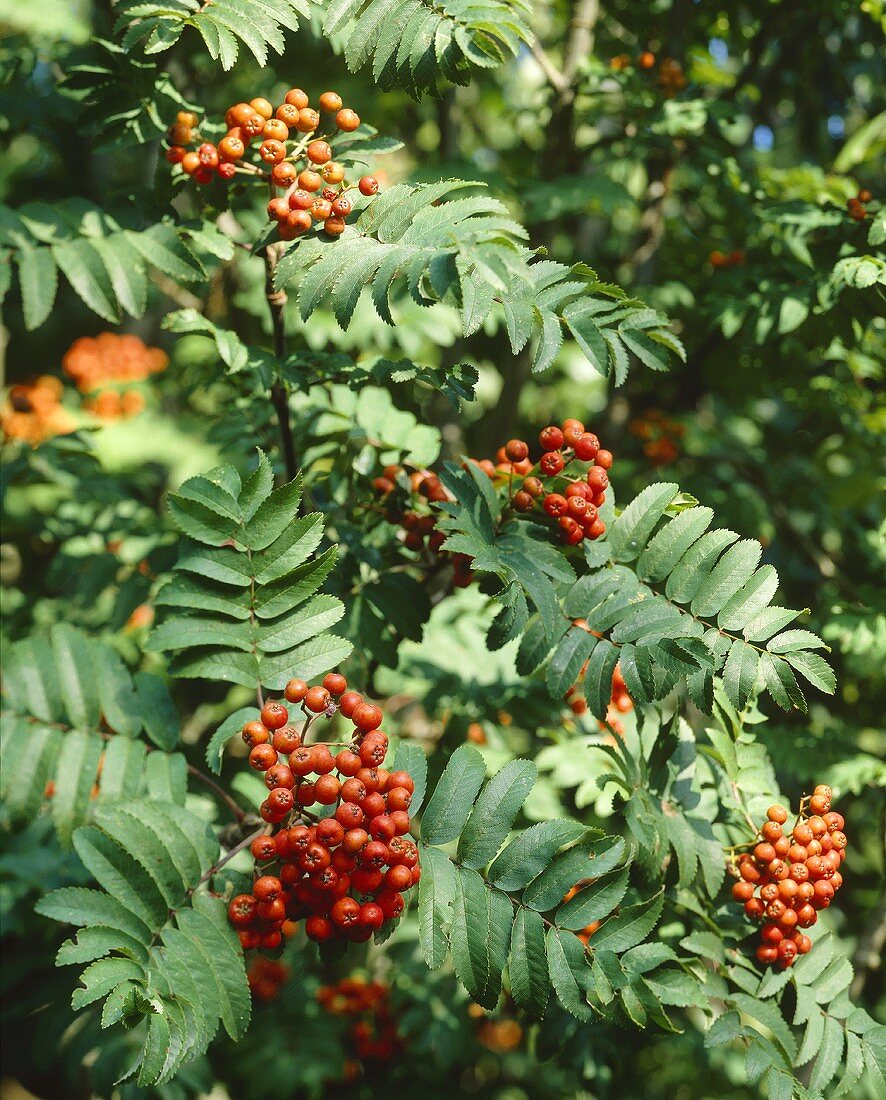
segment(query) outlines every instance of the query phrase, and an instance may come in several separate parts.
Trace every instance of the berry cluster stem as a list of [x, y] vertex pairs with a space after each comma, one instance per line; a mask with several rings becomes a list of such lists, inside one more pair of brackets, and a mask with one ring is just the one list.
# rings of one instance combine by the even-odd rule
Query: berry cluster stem
[[[274, 284], [274, 275], [280, 255], [280, 246], [274, 242], [267, 246], [265, 253], [266, 297], [272, 322], [274, 355], [281, 362], [286, 354], [285, 309], [287, 298], [285, 291], [276, 290]], [[271, 388], [271, 397], [277, 416], [279, 424], [284, 462], [288, 480], [293, 480], [297, 473], [297, 466], [286, 389], [280, 380], [276, 378]]]

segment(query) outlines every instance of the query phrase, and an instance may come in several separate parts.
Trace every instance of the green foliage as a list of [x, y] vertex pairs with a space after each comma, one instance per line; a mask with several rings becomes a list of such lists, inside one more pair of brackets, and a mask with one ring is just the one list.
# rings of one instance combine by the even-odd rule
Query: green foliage
[[197, 817], [178, 806], [156, 798], [136, 810], [130, 800], [104, 803], [96, 810], [95, 823], [74, 832], [74, 848], [100, 888], [66, 887], [46, 895], [37, 904], [37, 913], [78, 929], [74, 937], [62, 944], [55, 959], [58, 966], [87, 964], [71, 1000], [75, 1012], [102, 1000], [101, 1027], [137, 1028], [144, 1041], [136, 1063], [124, 1076], [143, 1086], [169, 1082], [186, 1063], [204, 1053], [221, 1023], [232, 1040], [241, 1038], [248, 1027], [251, 1009], [242, 954], [235, 934], [228, 924], [223, 901], [201, 889], [218, 855], [218, 844], [211, 830]]
[[[749, 0], [737, 5], [529, 4], [521, 0], [136, 0], [72, 7], [53, 1], [5, 7], [0, 259], [12, 388], [4, 396], [2, 598], [4, 665], [0, 765], [5, 1077], [36, 1095], [140, 1097], [375, 1095], [451, 1095], [670, 1099], [681, 1093], [744, 1100], [878, 1100], [886, 1091], [886, 1052], [876, 954], [883, 923], [883, 545], [874, 454], [882, 435], [884, 257], [882, 3], [819, 5], [813, 37], [803, 6]], [[293, 674], [313, 679], [342, 661], [351, 686], [383, 704], [393, 767], [410, 772], [422, 874], [405, 916], [366, 945], [312, 947], [301, 930], [273, 952], [289, 975], [269, 1004], [224, 915], [229, 896], [249, 888], [248, 836], [265, 784], [244, 765], [240, 727]], [[260, 95], [277, 104], [291, 85], [339, 89], [346, 103], [385, 126], [327, 135], [349, 182], [371, 171], [381, 193], [357, 199], [346, 233], [333, 241], [319, 226], [288, 246], [265, 216], [268, 180], [244, 174], [198, 186], [165, 163], [160, 139], [180, 108], [197, 112], [199, 141], [218, 141], [226, 105]], [[819, 781], [832, 785], [850, 844], [843, 892], [812, 930], [813, 948], [785, 972], [755, 964], [753, 927], [729, 898], [730, 868], [775, 800], [792, 806]], [[463, 455], [485, 456], [566, 416], [579, 416], [615, 455], [602, 539], [566, 548], [544, 516], [515, 516], [507, 477], [489, 478]], [[108, 423], [68, 384], [60, 400], [77, 431], [36, 442], [24, 381], [57, 375], [66, 347], [102, 323], [121, 323], [170, 354], [169, 371], [134, 383], [145, 411]], [[372, 1018], [329, 1014], [325, 987], [346, 976], [388, 982], [386, 1007]], [[441, 458], [448, 501], [418, 504], [425, 544], [406, 538], [410, 490]]]
[[143, 0], [122, 0], [115, 5], [115, 11], [119, 13], [116, 26], [117, 31], [125, 30], [121, 41], [127, 52], [139, 47], [145, 54], [160, 54], [174, 46], [188, 25], [197, 29], [212, 59], [219, 61], [225, 70], [231, 69], [237, 60], [241, 41], [245, 44], [260, 65], [267, 65], [269, 48], [281, 55], [284, 50], [284, 30], [297, 31], [300, 21], [311, 16], [310, 0], [288, 0], [272, 5], [260, 0], [218, 0], [210, 5], [200, 5], [194, 0], [179, 0], [173, 3], [161, 4]]
[[147, 305], [149, 272], [153, 269], [181, 282], [201, 281], [206, 277], [202, 264], [186, 243], [187, 232], [163, 221], [139, 230], [128, 228], [100, 207], [81, 199], [69, 199], [51, 206], [43, 203], [24, 204], [16, 212], [0, 207], [0, 247], [7, 262], [15, 260], [26, 328], [32, 330], [43, 324], [54, 308], [60, 271], [84, 305], [107, 321], [119, 322], [124, 314], [140, 318]]
[[[22, 825], [48, 806], [60, 842], [69, 847], [73, 831], [110, 800], [146, 797], [184, 802], [186, 781], [184, 756], [171, 752], [178, 744], [178, 719], [162, 679], [143, 671], [132, 677], [114, 651], [68, 625], [57, 624], [48, 637], [36, 635], [10, 646], [4, 665], [2, 725], [3, 820], [6, 825]], [[139, 735], [144, 734], [160, 751], [151, 751]]]
[[[807, 707], [794, 673], [798, 672], [816, 688], [833, 695], [836, 681], [828, 665], [815, 650], [828, 647], [810, 630], [783, 630], [800, 614], [771, 604], [778, 586], [778, 574], [771, 565], [758, 566], [763, 547], [726, 530], [708, 530], [714, 515], [710, 508], [678, 506], [678, 485], [670, 483], [652, 484], [621, 510], [604, 539], [588, 545], [584, 560], [573, 558], [581, 573], [577, 580], [570, 564], [547, 543], [545, 529], [522, 520], [510, 522], [485, 473], [469, 463], [467, 471], [449, 467], [444, 478], [458, 503], [441, 505], [448, 515], [439, 526], [449, 534], [444, 547], [474, 557], [474, 568], [496, 574], [502, 583], [499, 643], [522, 636], [520, 663], [529, 673], [547, 660], [547, 683], [552, 696], [560, 698], [575, 681], [582, 678], [588, 706], [596, 717], [606, 717], [615, 662], [619, 662], [632, 699], [641, 704], [663, 699], [683, 684], [700, 710], [711, 712], [714, 678], [721, 679], [731, 703], [742, 711], [759, 689], [767, 691], [784, 710]], [[529, 620], [527, 604], [538, 614]], [[586, 626], [568, 625], [580, 619]]]
[[328, 304], [340, 325], [347, 329], [364, 286], [370, 286], [374, 308], [387, 324], [396, 324], [391, 309], [392, 288], [403, 279], [411, 296], [420, 306], [449, 301], [459, 309], [465, 336], [479, 331], [496, 306], [502, 307], [510, 347], [515, 354], [533, 342], [533, 370], [544, 370], [554, 361], [567, 329], [595, 370], [621, 384], [626, 378], [630, 353], [653, 370], [667, 370], [670, 356], [686, 357], [680, 341], [667, 327], [666, 316], [627, 296], [620, 288], [602, 283], [586, 265], [565, 266], [548, 261], [536, 261], [522, 242], [528, 235], [499, 200], [482, 194], [464, 198], [450, 197], [460, 189], [480, 190], [483, 184], [454, 180], [414, 187], [398, 184], [376, 197], [333, 247], [318, 237], [298, 242], [288, 249], [276, 266], [275, 284], [279, 290], [297, 279], [299, 308], [304, 321], [322, 304]]
[[266, 455], [260, 454], [258, 465], [244, 484], [233, 467], [225, 466], [188, 480], [168, 502], [175, 522], [190, 540], [179, 557], [174, 576], [158, 593], [158, 603], [172, 610], [150, 635], [150, 648], [174, 653], [169, 665], [172, 676], [213, 679], [249, 686], [260, 684], [280, 690], [294, 673], [309, 680], [340, 663], [350, 651], [350, 643], [326, 631], [341, 618], [344, 608], [338, 599], [318, 592], [336, 561], [334, 547], [312, 558], [324, 531], [319, 513], [299, 514], [302, 491], [300, 478], [273, 490], [273, 472]]

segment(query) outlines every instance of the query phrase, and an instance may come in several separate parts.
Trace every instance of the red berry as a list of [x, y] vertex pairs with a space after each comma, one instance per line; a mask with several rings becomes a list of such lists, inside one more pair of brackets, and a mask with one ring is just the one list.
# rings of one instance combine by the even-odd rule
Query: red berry
[[561, 473], [565, 465], [565, 461], [562, 454], [558, 451], [544, 453], [539, 462], [539, 467], [543, 474], [547, 476], [555, 476]]
[[321, 685], [332, 695], [339, 696], [347, 690], [347, 680], [341, 673], [328, 673], [324, 678]]
[[597, 437], [591, 433], [584, 433], [575, 441], [574, 448], [576, 458], [582, 461], [592, 461], [598, 453], [599, 447], [599, 441]]
[[264, 862], [275, 858], [277, 851], [277, 845], [274, 837], [266, 835], [255, 838], [250, 845], [250, 850], [254, 859]]
[[320, 713], [325, 711], [332, 701], [330, 693], [325, 687], [319, 686], [310, 687], [304, 699], [304, 706], [309, 710], [316, 713]]
[[378, 192], [379, 188], [378, 180], [374, 177], [370, 176], [363, 176], [358, 183], [358, 188], [363, 196], [369, 196], [374, 195]]
[[379, 905], [373, 902], [367, 902], [360, 906], [360, 924], [373, 930], [377, 930], [381, 928], [384, 922], [385, 916], [383, 911]]
[[564, 435], [560, 428], [552, 425], [543, 429], [539, 435], [539, 441], [542, 448], [545, 452], [557, 451], [563, 446], [564, 440]]
[[252, 749], [249, 755], [249, 763], [251, 767], [258, 771], [266, 771], [277, 763], [278, 755], [275, 749], [270, 744], [259, 744]]
[[335, 757], [335, 766], [339, 773], [350, 778], [355, 775], [362, 765], [360, 757], [349, 749], [342, 749]]
[[246, 723], [243, 727], [241, 735], [244, 743], [251, 747], [267, 743], [270, 739], [270, 732], [259, 720], [253, 720]]
[[294, 798], [292, 790], [286, 787], [277, 787], [268, 795], [267, 804], [272, 814], [276, 817], [281, 817], [292, 810], [294, 803]]
[[236, 926], [244, 926], [252, 923], [256, 916], [257, 900], [255, 896], [247, 894], [241, 894], [234, 897], [229, 904], [228, 909], [229, 920]]
[[282, 888], [282, 884], [279, 878], [265, 875], [257, 879], [253, 887], [253, 894], [256, 900], [260, 902], [272, 901], [279, 898]]
[[335, 803], [339, 797], [340, 787], [340, 781], [330, 774], [320, 775], [314, 784], [314, 790], [315, 800], [323, 805], [331, 805]]
[[380, 708], [372, 704], [361, 702], [354, 710], [351, 717], [356, 727], [361, 731], [366, 732], [380, 728], [383, 716]]
[[330, 911], [330, 918], [338, 926], [344, 928], [360, 923], [361, 904], [352, 897], [343, 897], [334, 903]]
[[395, 919], [401, 915], [405, 907], [403, 898], [400, 893], [387, 889], [379, 892], [376, 898], [376, 901], [387, 919]]
[[596, 464], [607, 470], [611, 469], [613, 462], [613, 456], [610, 451], [600, 449], [597, 453], [595, 460]]
[[355, 691], [346, 691], [341, 697], [339, 701], [339, 709], [342, 715], [347, 718], [351, 718], [357, 706], [363, 702], [362, 696]]
[[328, 918], [314, 915], [308, 918], [305, 922], [305, 934], [312, 940], [316, 942], [323, 942], [329, 939], [333, 935], [334, 927], [332, 923]]
[[273, 790], [277, 788], [282, 788], [291, 789], [295, 784], [295, 775], [288, 766], [279, 763], [274, 765], [265, 772], [265, 784], [269, 790]]
[[308, 689], [307, 683], [300, 679], [290, 679], [286, 685], [284, 690], [284, 694], [287, 700], [292, 703], [298, 703], [302, 701], [307, 693]]
[[287, 708], [279, 701], [271, 700], [264, 705], [261, 711], [261, 720], [266, 727], [270, 730], [275, 730], [280, 728], [286, 724], [289, 716]]
[[597, 493], [604, 491], [609, 486], [609, 480], [605, 470], [602, 467], [594, 465], [588, 472], [586, 478], [588, 485]]
[[337, 127], [344, 132], [353, 132], [360, 126], [360, 117], [352, 110], [346, 108], [338, 111], [335, 119]]
[[288, 755], [301, 745], [301, 734], [294, 726], [286, 725], [275, 731], [273, 737], [272, 742], [273, 746], [277, 752], [284, 755]]
[[543, 507], [546, 512], [553, 517], [557, 518], [565, 515], [568, 509], [568, 502], [566, 498], [560, 494], [557, 493], [547, 494], [543, 502]]

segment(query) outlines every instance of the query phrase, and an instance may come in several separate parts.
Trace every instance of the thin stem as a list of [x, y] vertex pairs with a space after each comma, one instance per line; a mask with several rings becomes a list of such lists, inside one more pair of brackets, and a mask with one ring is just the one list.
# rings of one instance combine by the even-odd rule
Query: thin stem
[[196, 778], [212, 791], [230, 810], [239, 823], [246, 817], [246, 813], [223, 788], [210, 777], [191, 764], [187, 764], [187, 772]]
[[[225, 865], [244, 849], [251, 845], [252, 841], [264, 834], [267, 830], [267, 825], [262, 826], [244, 838], [232, 848], [218, 861], [203, 874], [197, 885], [198, 887], [207, 881]], [[189, 892], [193, 893], [197, 886]]]
[[[266, 287], [266, 297], [271, 317], [273, 333], [273, 350], [278, 362], [282, 362], [286, 355], [285, 310], [287, 296], [285, 291], [277, 291], [274, 286], [274, 276], [282, 245], [273, 243], [267, 246], [265, 253]], [[286, 388], [278, 378], [273, 383], [271, 389], [271, 398], [279, 423], [283, 457], [288, 480], [293, 480], [297, 473], [297, 467]]]

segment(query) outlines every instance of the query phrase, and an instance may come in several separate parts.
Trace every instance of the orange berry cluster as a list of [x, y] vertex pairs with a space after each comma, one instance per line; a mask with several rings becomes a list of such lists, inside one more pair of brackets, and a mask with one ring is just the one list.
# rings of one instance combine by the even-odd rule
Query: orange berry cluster
[[[383, 766], [389, 741], [381, 729], [382, 711], [349, 689], [344, 675], [330, 672], [320, 685], [310, 686], [301, 679], [289, 680], [283, 694], [290, 704], [301, 705], [304, 721], [300, 730], [290, 723], [289, 710], [282, 700], [266, 701], [257, 720], [246, 722], [241, 735], [250, 748], [249, 765], [263, 775], [269, 794], [259, 811], [272, 830], [254, 839], [250, 848], [259, 870], [250, 894], [240, 894], [230, 902], [228, 914], [244, 949], [278, 947], [285, 921], [305, 918], [305, 933], [319, 943], [336, 937], [363, 943], [389, 920], [397, 919], [405, 909], [403, 896], [420, 878], [418, 847], [408, 835], [411, 823], [408, 811], [415, 785], [406, 771], [388, 772]], [[355, 725], [351, 741], [333, 756], [328, 743], [305, 741], [318, 716], [333, 717], [338, 713]], [[327, 816], [318, 817], [307, 808], [316, 804], [329, 808]]]
[[[170, 128], [167, 158], [199, 183], [207, 184], [217, 175], [229, 180], [238, 174], [269, 180], [273, 193], [267, 209], [269, 218], [277, 222], [279, 237], [290, 241], [308, 231], [318, 221], [331, 237], [343, 233], [346, 219], [353, 209], [353, 199], [346, 194], [356, 186], [362, 195], [372, 195], [378, 192], [378, 180], [367, 175], [353, 185], [346, 183], [344, 167], [333, 160], [332, 148], [324, 137], [316, 135], [325, 114], [337, 130], [349, 134], [360, 126], [360, 118], [352, 109], [344, 107], [340, 94], [331, 90], [320, 94], [317, 110], [311, 106], [309, 96], [300, 88], [291, 88], [278, 108], [262, 97], [232, 105], [225, 113], [226, 133], [217, 144], [206, 140], [190, 151], [186, 146], [196, 143], [196, 115], [180, 111], [176, 124]], [[257, 162], [246, 159], [253, 143], [257, 143]], [[276, 195], [277, 188], [285, 191], [285, 196]]]
[[726, 269], [740, 265], [745, 261], [745, 253], [739, 249], [735, 249], [728, 253], [717, 250], [711, 252], [708, 257], [709, 261], [713, 268], [718, 269]]
[[84, 410], [102, 420], [109, 421], [136, 415], [145, 409], [145, 400], [142, 394], [134, 390], [128, 390], [121, 392], [114, 390], [105, 390], [83, 401], [82, 406]]
[[[610, 61], [610, 66], [613, 70], [622, 71], [629, 69], [632, 63], [632, 59], [630, 55], [626, 53], [613, 56]], [[646, 70], [650, 70], [655, 66], [656, 60], [656, 56], [652, 51], [644, 50], [637, 58], [636, 63], [639, 68]]]
[[9, 390], [0, 412], [0, 429], [7, 438], [20, 440], [35, 446], [49, 438], [73, 432], [77, 424], [60, 403], [64, 388], [62, 382], [54, 376], [44, 375], [31, 382], [13, 385]]
[[444, 556], [451, 559], [453, 567], [453, 585], [458, 588], [468, 587], [473, 582], [472, 557], [459, 553], [451, 554], [441, 549], [447, 534], [436, 529], [438, 515], [430, 510], [430, 505], [452, 499], [435, 472], [424, 469], [407, 472], [403, 466], [390, 465], [384, 468], [382, 475], [373, 480], [373, 489], [380, 497], [389, 498], [404, 479], [408, 487], [411, 507], [403, 510], [396, 501], [389, 501], [384, 514], [390, 522], [401, 525], [404, 531], [404, 544], [407, 549], [418, 552], [426, 552], [433, 558]]
[[684, 425], [668, 417], [661, 410], [653, 409], [644, 415], [631, 421], [627, 429], [636, 437], [643, 440], [643, 453], [655, 466], [666, 465], [675, 461], [680, 455], [679, 442], [685, 434]]
[[677, 92], [686, 88], [687, 84], [687, 79], [680, 63], [672, 58], [665, 58], [659, 63], [657, 79], [666, 98], [673, 98]]
[[[608, 472], [613, 464], [613, 453], [601, 448], [598, 437], [586, 429], [580, 420], [569, 418], [559, 427], [552, 425], [542, 430], [538, 438], [543, 452], [536, 465], [529, 458], [529, 447], [523, 440], [511, 440], [499, 454], [498, 472], [525, 476], [521, 488], [515, 492], [512, 499], [514, 507], [519, 513], [529, 513], [540, 507], [547, 515], [556, 520], [563, 541], [568, 545], [576, 545], [584, 539], [596, 540], [607, 528], [597, 512], [606, 499], [605, 492], [609, 484]], [[587, 470], [576, 470], [573, 462], [593, 464]]]
[[248, 986], [252, 995], [258, 1000], [269, 1002], [275, 1000], [279, 995], [280, 988], [290, 976], [290, 968], [281, 961], [258, 956], [252, 960], [247, 973]]
[[829, 906], [843, 879], [839, 869], [844, 859], [847, 842], [842, 815], [831, 809], [831, 788], [819, 784], [811, 797], [802, 801], [797, 820], [788, 836], [783, 829], [788, 817], [788, 810], [779, 804], [770, 807], [752, 853], [744, 853], [735, 861], [734, 870], [738, 877], [732, 888], [732, 897], [743, 904], [746, 916], [763, 924], [760, 930], [761, 943], [756, 952], [757, 960], [764, 965], [776, 965], [783, 969], [791, 967], [797, 955], [810, 951], [812, 940], [803, 930], [816, 924], [818, 911]]
[[150, 375], [164, 371], [168, 365], [168, 357], [160, 348], [149, 347], [136, 335], [105, 332], [95, 337], [81, 337], [74, 341], [63, 357], [62, 366], [64, 373], [70, 377], [80, 392], [87, 393], [98, 389], [107, 384], [142, 381]]
[[[482, 1045], [494, 1053], [503, 1054], [511, 1052], [519, 1048], [524, 1039], [524, 1032], [521, 1024], [514, 1018], [496, 1019], [488, 1019], [480, 1006], [471, 1005], [468, 1014], [482, 1018], [477, 1031], [477, 1041]], [[471, 1011], [478, 1008], [479, 1012]]]
[[848, 200], [847, 205], [847, 212], [850, 218], [855, 221], [861, 221], [865, 220], [867, 216], [866, 203], [870, 203], [873, 199], [872, 191], [866, 189], [862, 189], [857, 192], [856, 196]]
[[330, 1014], [355, 1019], [350, 1031], [356, 1054], [362, 1060], [384, 1061], [391, 1057], [402, 1044], [390, 1002], [390, 990], [388, 984], [378, 981], [368, 981], [360, 977], [341, 978], [335, 985], [321, 986], [316, 997], [324, 1010]]

